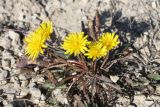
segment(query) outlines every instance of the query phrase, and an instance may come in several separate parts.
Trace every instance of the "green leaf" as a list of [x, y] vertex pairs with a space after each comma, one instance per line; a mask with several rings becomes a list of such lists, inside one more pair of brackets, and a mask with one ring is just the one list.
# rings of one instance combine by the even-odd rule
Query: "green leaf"
[[64, 89], [68, 87], [64, 84], [63, 85], [61, 84], [62, 85], [58, 85], [57, 84], [56, 89]]
[[52, 83], [50, 82], [46, 82], [41, 86], [44, 87], [46, 89], [54, 89], [55, 87], [56, 86]]
[[160, 80], [160, 75], [158, 74], [149, 74], [147, 77], [154, 80], [158, 80], [156, 81]]

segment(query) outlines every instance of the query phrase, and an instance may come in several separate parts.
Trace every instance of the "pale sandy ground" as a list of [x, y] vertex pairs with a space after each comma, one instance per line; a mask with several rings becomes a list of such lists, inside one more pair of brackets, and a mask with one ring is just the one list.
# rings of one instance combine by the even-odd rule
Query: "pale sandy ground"
[[[89, 17], [92, 21], [98, 9], [101, 15], [102, 24], [107, 28], [113, 25], [115, 21], [116, 24], [113, 30], [120, 32], [118, 33], [124, 32], [128, 35], [127, 40], [131, 42], [134, 42], [133, 45], [136, 49], [143, 47], [140, 51], [142, 56], [141, 57], [143, 61], [147, 66], [151, 64], [150, 68], [152, 72], [159, 72], [160, 56], [160, 33], [159, 29], [160, 23], [160, 0], [0, 0], [0, 86], [0, 106], [2, 105], [6, 107], [21, 107], [20, 105], [16, 106], [12, 103], [17, 98], [22, 98], [29, 93], [32, 95], [31, 101], [41, 107], [45, 107], [45, 95], [40, 92], [42, 91], [38, 89], [34, 83], [38, 81], [43, 82], [45, 81], [43, 77], [38, 76], [35, 78], [28, 81], [25, 75], [19, 75], [11, 77], [11, 79], [5, 79], [8, 77], [15, 74], [18, 74], [18, 70], [16, 68], [16, 57], [23, 54], [23, 46], [20, 32], [15, 30], [19, 30], [23, 33], [24, 32], [25, 34], [37, 28], [41, 22], [49, 19], [53, 21], [54, 25], [55, 33], [59, 32], [63, 39], [67, 32], [80, 32], [82, 28], [81, 27], [82, 20], [87, 27], [87, 17]], [[152, 104], [156, 101], [159, 101], [160, 97], [155, 97], [151, 96], [147, 101], [145, 96], [141, 95], [142, 96], [135, 96], [134, 103], [139, 107], [147, 107]], [[126, 98], [119, 98], [117, 102], [121, 103], [116, 105], [125, 107], [129, 105], [129, 100]], [[156, 62], [156, 65], [151, 65], [152, 62]], [[160, 89], [157, 87], [158, 93], [160, 93]], [[63, 103], [67, 103], [67, 101], [63, 101]], [[131, 36], [132, 33], [135, 37]], [[105, 31], [105, 28], [101, 29]], [[3, 97], [4, 94], [7, 97]], [[132, 22], [133, 18], [135, 20]]]

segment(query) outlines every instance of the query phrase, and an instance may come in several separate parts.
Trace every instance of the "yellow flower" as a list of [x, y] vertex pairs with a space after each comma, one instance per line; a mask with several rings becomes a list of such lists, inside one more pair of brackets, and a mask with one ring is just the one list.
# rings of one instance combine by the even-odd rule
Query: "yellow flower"
[[45, 21], [47, 22], [42, 22], [39, 28], [37, 29], [32, 33], [25, 37], [24, 41], [26, 45], [25, 50], [25, 54], [28, 55], [29, 58], [33, 60], [35, 60], [41, 52], [42, 55], [43, 53], [43, 48], [46, 48], [47, 46], [45, 44], [46, 39], [49, 39], [50, 38], [50, 34], [53, 32], [52, 23], [51, 21]]
[[91, 42], [93, 43], [89, 44], [89, 49], [88, 49], [86, 54], [85, 52], [85, 56], [89, 57], [87, 58], [92, 58], [94, 60], [102, 57], [106, 55], [108, 51], [104, 46], [103, 48], [103, 45], [101, 43], [97, 42]]
[[118, 35], [115, 35], [115, 33], [111, 33], [107, 32], [107, 33], [102, 34], [100, 38], [99, 37], [99, 42], [101, 42], [103, 46], [105, 46], [108, 51], [109, 51], [116, 47], [120, 42], [118, 38]]
[[42, 22], [40, 26], [36, 31], [41, 31], [42, 34], [40, 35], [43, 35], [45, 39], [49, 39], [50, 38], [50, 34], [53, 32], [53, 28], [52, 23], [51, 21], [45, 21], [47, 22]]
[[42, 32], [38, 31], [36, 32], [34, 32], [32, 33], [26, 37], [25, 37], [24, 41], [26, 44], [25, 50], [25, 54], [28, 55], [29, 59], [35, 60], [41, 52], [42, 55], [43, 53], [43, 49], [41, 48], [47, 48], [47, 47], [44, 43], [46, 39], [42, 36], [41, 35]]
[[62, 48], [66, 51], [65, 54], [71, 54], [69, 55], [74, 54], [74, 56], [75, 56], [81, 53], [85, 53], [85, 52], [87, 49], [86, 45], [90, 42], [87, 40], [87, 36], [84, 36], [84, 33], [82, 32], [78, 33], [71, 33], [64, 39], [64, 43], [62, 44]]

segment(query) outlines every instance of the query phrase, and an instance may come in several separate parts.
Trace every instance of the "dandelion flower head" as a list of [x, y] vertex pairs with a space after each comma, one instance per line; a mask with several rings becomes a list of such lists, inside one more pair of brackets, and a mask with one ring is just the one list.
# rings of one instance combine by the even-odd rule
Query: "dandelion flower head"
[[105, 46], [108, 51], [109, 49], [109, 51], [116, 47], [120, 42], [118, 38], [118, 35], [115, 35], [115, 33], [111, 33], [107, 32], [107, 33], [102, 34], [100, 38], [99, 37], [99, 42], [101, 42], [103, 46]]
[[103, 46], [101, 43], [97, 42], [91, 42], [93, 43], [89, 44], [89, 49], [88, 49], [86, 54], [85, 52], [85, 56], [87, 56], [87, 58], [90, 58], [94, 60], [100, 58], [104, 56], [108, 53], [108, 50], [104, 47]]
[[45, 41], [49, 38], [50, 38], [50, 34], [53, 32], [52, 23], [51, 21], [45, 21], [47, 22], [42, 22], [39, 28], [38, 28], [33, 32], [24, 38], [25, 46], [26, 44], [25, 50], [25, 54], [28, 55], [29, 59], [35, 60], [37, 58], [40, 53], [43, 54], [43, 48], [44, 48], [48, 47], [45, 45]]
[[89, 42], [87, 39], [87, 36], [84, 36], [84, 33], [82, 32], [78, 33], [72, 33], [68, 34], [68, 36], [64, 39], [64, 43], [62, 44], [62, 48], [66, 51], [65, 54], [71, 54], [69, 55], [74, 54], [74, 56], [75, 56], [81, 53], [85, 53], [85, 52], [87, 49], [86, 45], [90, 43]]
[[45, 41], [45, 39], [42, 35], [41, 37], [41, 32], [34, 32], [32, 33], [26, 37], [25, 37], [24, 41], [26, 44], [25, 50], [25, 54], [28, 55], [29, 59], [35, 60], [41, 52], [42, 55], [43, 53], [43, 48], [47, 48], [47, 47], [44, 43]]
[[51, 21], [44, 21], [46, 22], [42, 22], [40, 26], [36, 31], [40, 31], [42, 36], [44, 36], [45, 39], [49, 39], [52, 32], [53, 32], [53, 28], [52, 23]]

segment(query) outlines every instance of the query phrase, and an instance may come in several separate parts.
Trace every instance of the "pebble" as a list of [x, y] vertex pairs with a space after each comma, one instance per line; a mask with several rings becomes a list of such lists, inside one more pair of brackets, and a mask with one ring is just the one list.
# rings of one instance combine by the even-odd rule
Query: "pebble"
[[20, 82], [18, 80], [14, 80], [14, 88], [18, 89], [22, 88], [20, 86]]
[[62, 95], [61, 93], [61, 89], [55, 89], [53, 92], [55, 96], [55, 97], [57, 100], [58, 101], [62, 103], [63, 104], [68, 104], [68, 99], [67, 101], [66, 95]]
[[29, 87], [30, 88], [34, 87], [35, 86], [37, 85], [33, 82], [30, 82]]
[[9, 74], [10, 73], [6, 70], [3, 70], [2, 72], [3, 78], [7, 78]]
[[1, 80], [0, 83], [1, 85], [5, 85], [7, 82], [8, 81]]
[[12, 38], [12, 43], [13, 41], [17, 43], [16, 44], [11, 44], [13, 45], [17, 45], [15, 46], [19, 45], [17, 44], [19, 42], [19, 38], [20, 38], [18, 33], [15, 32], [11, 30], [9, 32], [8, 30], [8, 35], [11, 40]]
[[2, 52], [2, 66], [4, 69], [11, 70], [11, 68], [15, 68], [16, 66], [16, 61], [14, 57], [12, 56], [11, 52], [9, 52], [5, 50], [5, 51]]
[[0, 69], [0, 80], [5, 80], [5, 78], [7, 78], [9, 74], [10, 73], [6, 70], [4, 70]]
[[4, 106], [7, 105], [8, 105], [8, 104], [7, 100], [3, 100], [3, 104]]
[[45, 101], [40, 101], [38, 105], [41, 107], [45, 107], [46, 104]]
[[7, 100], [12, 101], [14, 100], [15, 96], [14, 94], [7, 94]]
[[151, 6], [154, 8], [156, 8], [157, 7], [156, 2], [152, 2]]
[[22, 80], [26, 80], [27, 79], [24, 75], [20, 74], [22, 75], [19, 75], [19, 79]]
[[16, 92], [17, 91], [13, 88], [7, 88], [5, 91], [6, 94], [15, 94]]
[[10, 49], [11, 45], [11, 40], [7, 37], [3, 37], [5, 38], [0, 38], [0, 46], [7, 50], [8, 49]]
[[33, 87], [29, 89], [30, 93], [31, 93], [32, 97], [36, 98], [40, 98], [41, 97], [41, 93], [40, 89]]
[[154, 103], [154, 101], [146, 100], [145, 100], [144, 104], [149, 107], [150, 106]]
[[28, 80], [24, 80], [26, 81], [21, 81], [21, 86], [22, 88], [26, 88], [28, 85]]
[[131, 105], [126, 106], [129, 107], [135, 107], [137, 106]]
[[34, 68], [35, 73], [36, 72], [40, 69], [39, 68], [38, 66]]
[[44, 101], [46, 98], [43, 93], [41, 96], [41, 100]]
[[19, 96], [16, 97], [21, 98], [22, 98], [26, 96], [27, 96], [28, 92], [29, 94], [29, 89], [22, 89]]
[[32, 100], [35, 104], [39, 104], [40, 100], [39, 102], [39, 99], [35, 98]]
[[5, 69], [9, 69], [11, 65], [11, 60], [9, 59], [2, 59], [2, 67]]
[[38, 77], [37, 83], [39, 83], [40, 84], [45, 82], [45, 81], [44, 77], [40, 77], [39, 79]]
[[119, 77], [118, 76], [114, 76], [110, 75], [110, 79], [115, 83], [119, 80]]
[[160, 86], [156, 86], [156, 91], [159, 95], [160, 93]]

